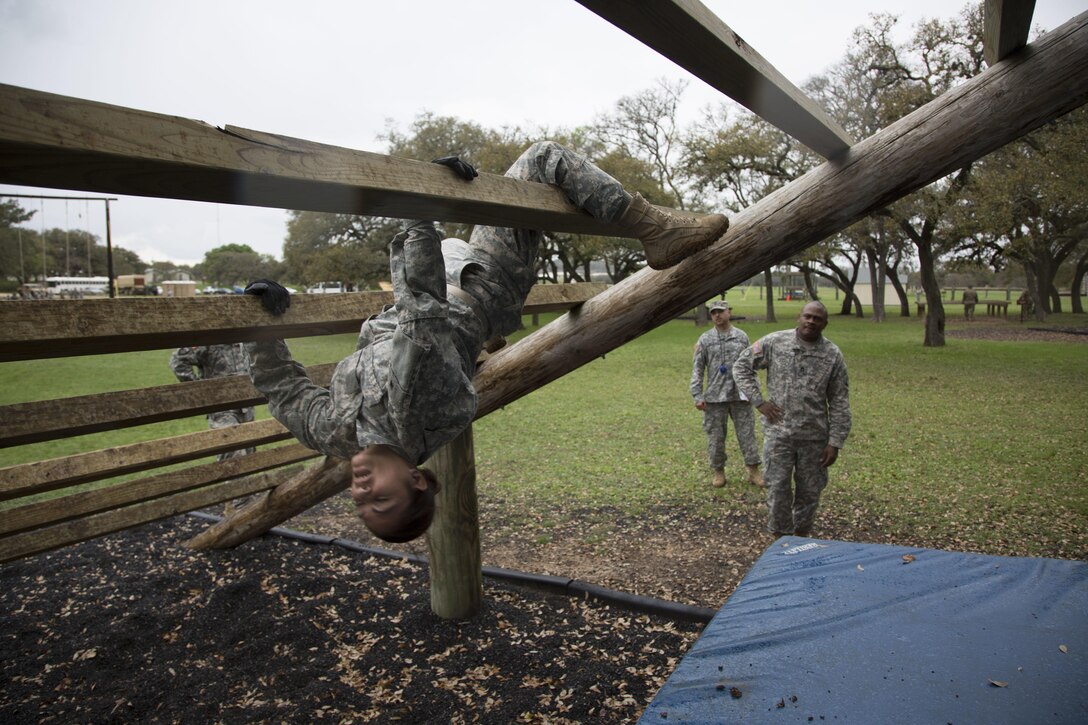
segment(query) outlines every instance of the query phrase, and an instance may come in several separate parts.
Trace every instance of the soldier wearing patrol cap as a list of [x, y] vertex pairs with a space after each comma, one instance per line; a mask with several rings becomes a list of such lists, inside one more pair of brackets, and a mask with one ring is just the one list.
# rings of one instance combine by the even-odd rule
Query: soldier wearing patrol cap
[[702, 334], [695, 345], [690, 389], [696, 408], [703, 412], [703, 427], [708, 439], [708, 457], [713, 476], [712, 485], [719, 488], [726, 484], [724, 467], [727, 457], [725, 446], [729, 419], [732, 418], [736, 437], [746, 465], [749, 483], [763, 486], [763, 478], [759, 472], [760, 457], [755, 435], [753, 408], [733, 380], [732, 369], [736, 359], [749, 345], [749, 337], [731, 323], [731, 306], [723, 299], [710, 304], [710, 313], [714, 328]]

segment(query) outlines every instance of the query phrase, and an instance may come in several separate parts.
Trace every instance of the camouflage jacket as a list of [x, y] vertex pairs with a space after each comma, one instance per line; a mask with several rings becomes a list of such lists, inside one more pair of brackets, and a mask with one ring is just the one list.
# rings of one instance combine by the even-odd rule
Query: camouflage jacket
[[[734, 368], [734, 378], [739, 388], [747, 395], [753, 406], [758, 406], [768, 399], [784, 409], [784, 418], [776, 425], [763, 418], [764, 431], [768, 435], [788, 436], [800, 440], [827, 440], [830, 445], [842, 449], [851, 427], [847, 368], [841, 352], [835, 344], [822, 337], [816, 343], [806, 344], [798, 338], [794, 329], [769, 334], [756, 342], [737, 358]], [[762, 396], [756, 370], [767, 369], [767, 397]]]
[[693, 368], [690, 383], [690, 391], [696, 403], [701, 402], [717, 403], [744, 400], [733, 378], [732, 371], [735, 360], [749, 346], [749, 337], [741, 330], [732, 326], [723, 334], [716, 327], [702, 334], [695, 345], [693, 359]]
[[356, 351], [338, 363], [327, 390], [312, 383], [299, 363], [293, 361], [283, 340], [247, 343], [254, 386], [268, 398], [271, 414], [305, 445], [328, 455], [348, 459], [368, 444], [388, 444], [410, 463], [420, 464], [471, 424], [477, 409], [477, 397], [471, 382], [481, 341], [462, 330], [480, 328], [472, 311], [461, 300], [447, 297], [444, 265], [439, 237], [432, 223], [411, 223], [389, 246], [395, 304], [362, 324]]
[[249, 372], [249, 363], [242, 343], [205, 346], [183, 347], [173, 351], [170, 360], [170, 366], [179, 382], [216, 378]]

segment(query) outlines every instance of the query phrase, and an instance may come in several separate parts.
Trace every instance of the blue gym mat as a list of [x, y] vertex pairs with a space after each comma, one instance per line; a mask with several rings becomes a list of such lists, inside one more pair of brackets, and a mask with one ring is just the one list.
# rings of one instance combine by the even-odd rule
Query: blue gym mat
[[893, 546], [783, 537], [769, 547], [706, 628], [640, 718], [641, 725], [669, 723], [954, 723], [1088, 723], [1088, 562], [1002, 557]]

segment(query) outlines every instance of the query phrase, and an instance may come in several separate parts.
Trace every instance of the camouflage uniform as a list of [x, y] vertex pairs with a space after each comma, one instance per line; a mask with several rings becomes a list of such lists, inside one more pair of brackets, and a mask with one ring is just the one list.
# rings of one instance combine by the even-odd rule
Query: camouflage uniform
[[[768, 492], [769, 530], [782, 534], [807, 533], [813, 524], [821, 493], [827, 483], [827, 469], [820, 466], [820, 458], [826, 445], [842, 448], [850, 430], [849, 387], [846, 364], [839, 348], [823, 336], [812, 344], [799, 339], [795, 329], [773, 333], [757, 341], [737, 359], [733, 370], [736, 383], [756, 408], [768, 399], [783, 409], [783, 420], [773, 425], [764, 416], [764, 476]], [[763, 398], [755, 370], [767, 369], [768, 397]], [[791, 489], [791, 474], [796, 486], [796, 494]]]
[[[178, 348], [171, 356], [170, 365], [177, 379], [182, 382], [222, 377], [249, 373], [249, 364], [242, 343]], [[207, 414], [210, 429], [224, 428], [255, 420], [253, 407], [218, 411]], [[253, 453], [256, 449], [252, 447], [218, 454], [218, 460], [222, 461]]]
[[708, 460], [712, 470], [723, 470], [727, 457], [725, 446], [729, 417], [733, 420], [735, 434], [747, 466], [755, 466], [760, 464], [759, 452], [756, 440], [752, 407], [739, 391], [733, 378], [732, 371], [735, 360], [749, 345], [748, 337], [741, 329], [731, 326], [724, 334], [716, 327], [702, 334], [695, 345], [690, 390], [696, 403], [705, 402], [703, 427], [708, 439]]
[[[272, 414], [305, 445], [328, 455], [347, 459], [370, 444], [387, 444], [409, 463], [420, 464], [471, 424], [478, 405], [471, 379], [485, 339], [511, 333], [520, 326], [523, 303], [535, 280], [535, 263], [543, 232], [535, 230], [476, 226], [469, 241], [441, 240], [432, 222], [409, 222], [389, 245], [395, 305], [363, 323], [356, 351], [338, 364], [328, 390], [312, 384], [302, 366], [292, 360], [284, 341], [247, 343], [253, 383], [268, 399]], [[572, 202], [599, 219], [617, 221], [632, 199], [615, 180], [578, 155], [552, 142], [539, 142], [528, 149], [507, 172], [508, 177], [560, 186]]]

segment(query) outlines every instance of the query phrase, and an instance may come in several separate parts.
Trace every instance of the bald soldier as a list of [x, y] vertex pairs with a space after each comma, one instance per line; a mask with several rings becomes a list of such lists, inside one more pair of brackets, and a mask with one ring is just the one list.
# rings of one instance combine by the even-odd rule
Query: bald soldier
[[[810, 535], [821, 495], [828, 481], [828, 468], [834, 464], [851, 428], [847, 368], [840, 349], [821, 335], [828, 323], [828, 311], [822, 303], [814, 301], [804, 305], [796, 329], [772, 333], [759, 340], [738, 357], [734, 367], [734, 381], [764, 418], [764, 473], [769, 511], [768, 530], [775, 535]], [[767, 397], [763, 396], [756, 370], [767, 370]]]

